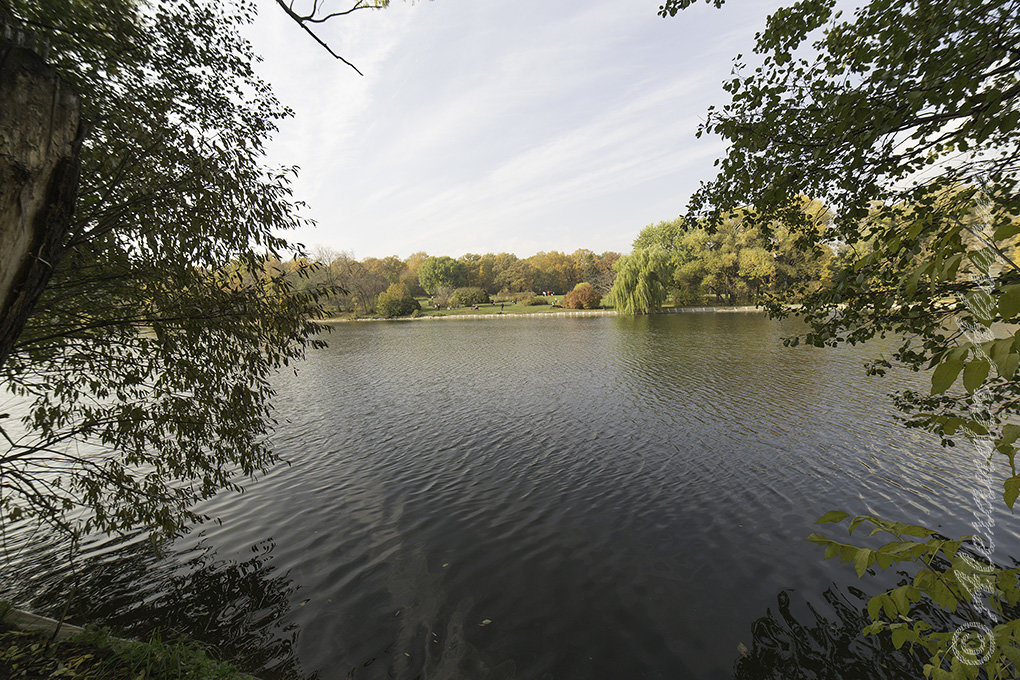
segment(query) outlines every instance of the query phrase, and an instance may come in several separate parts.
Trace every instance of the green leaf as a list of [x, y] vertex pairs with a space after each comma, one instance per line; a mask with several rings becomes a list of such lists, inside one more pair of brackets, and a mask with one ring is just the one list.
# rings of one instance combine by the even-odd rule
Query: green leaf
[[1020, 474], [1007, 479], [1004, 483], [1004, 491], [1003, 498], [1008, 507], [1012, 508], [1018, 496], [1020, 496]]
[[951, 359], [940, 364], [933, 373], [932, 378], [932, 386], [931, 393], [932, 395], [944, 393], [955, 381], [964, 366], [963, 361], [959, 360]]
[[1004, 320], [1010, 320], [1020, 312], [1020, 285], [1011, 285], [1003, 288], [998, 301], [998, 309], [1000, 314]]
[[940, 278], [945, 281], [951, 281], [955, 280], [959, 268], [962, 262], [963, 254], [961, 253], [956, 253], [948, 258], [942, 270]]
[[893, 644], [896, 649], [900, 649], [907, 640], [912, 637], [912, 631], [906, 628], [896, 628], [891, 630], [891, 635]]
[[890, 591], [890, 598], [895, 605], [899, 613], [905, 615], [909, 613], [910, 605], [906, 590], [907, 586], [903, 586]]
[[963, 383], [965, 388], [969, 393], [973, 393], [986, 379], [990, 370], [990, 365], [988, 361], [984, 359], [976, 359], [968, 362], [963, 372]]
[[859, 548], [854, 558], [854, 567], [857, 573], [858, 577], [862, 577], [873, 559], [873, 551], [866, 548]]
[[1012, 380], [1016, 373], [1019, 365], [1020, 367], [1020, 354], [1016, 353], [1012, 353], [1003, 357], [1002, 361], [997, 363], [996, 366], [1000, 376], [1008, 380]]
[[848, 515], [850, 514], [842, 511], [829, 511], [824, 514], [815, 522], [816, 524], [832, 522], [837, 523], [850, 516]]
[[883, 593], [870, 598], [867, 607], [868, 616], [873, 620], [877, 620], [881, 613], [883, 599], [886, 597]]
[[966, 296], [967, 307], [974, 317], [983, 324], [987, 326], [996, 318], [997, 307], [994, 301], [988, 293], [982, 290], [976, 290]]
[[1001, 241], [1009, 238], [1019, 233], [1020, 233], [1020, 220], [1000, 227], [994, 232], [993, 236], [996, 241]]

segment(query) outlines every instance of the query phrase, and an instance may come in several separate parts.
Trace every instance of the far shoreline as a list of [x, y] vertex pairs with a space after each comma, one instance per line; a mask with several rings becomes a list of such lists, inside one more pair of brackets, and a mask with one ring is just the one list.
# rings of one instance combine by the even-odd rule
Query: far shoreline
[[[594, 317], [621, 316], [620, 311], [613, 309], [599, 309], [595, 310], [566, 310], [560, 311], [521, 313], [514, 312], [487, 314], [443, 314], [396, 317], [392, 318], [372, 317], [357, 318], [339, 317], [312, 320], [316, 323], [325, 324], [357, 322], [429, 321], [434, 320], [468, 319], [470, 320], [485, 319], [532, 318], [549, 317]], [[757, 306], [702, 306], [698, 307], [674, 307], [666, 308], [650, 314], [714, 313], [744, 313], [755, 312], [764, 313], [764, 309]]]

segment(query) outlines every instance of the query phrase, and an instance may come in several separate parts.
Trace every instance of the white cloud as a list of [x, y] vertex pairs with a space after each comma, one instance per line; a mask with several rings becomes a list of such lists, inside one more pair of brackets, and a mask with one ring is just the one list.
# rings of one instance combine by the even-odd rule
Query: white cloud
[[375, 256], [419, 250], [457, 255], [467, 251], [512, 250], [524, 255], [539, 249], [626, 249], [641, 225], [678, 214], [691, 191], [709, 174], [721, 144], [714, 140], [694, 140], [697, 124], [709, 104], [723, 102], [719, 84], [729, 71], [729, 50], [746, 51], [766, 12], [761, 0], [743, 16], [735, 8], [716, 11], [701, 7], [686, 17], [665, 20], [655, 16], [656, 3], [618, 0], [580, 4], [518, 0], [508, 3], [445, 0], [415, 5], [395, 4], [381, 12], [365, 12], [333, 22], [324, 36], [367, 73], [364, 79], [333, 61], [268, 0], [264, 0], [263, 15], [254, 31], [255, 46], [266, 56], [263, 72], [296, 113], [272, 148], [272, 161], [301, 165], [297, 196], [308, 202], [319, 229], [298, 234], [299, 240]]

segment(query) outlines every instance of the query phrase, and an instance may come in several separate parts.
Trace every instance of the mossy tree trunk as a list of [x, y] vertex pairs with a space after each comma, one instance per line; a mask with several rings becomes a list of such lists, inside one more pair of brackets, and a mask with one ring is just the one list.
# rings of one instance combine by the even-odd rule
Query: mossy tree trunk
[[82, 136], [80, 97], [35, 51], [8, 41], [0, 43], [0, 366], [9, 355], [61, 255], [61, 249], [73, 213], [79, 177], [79, 150]]

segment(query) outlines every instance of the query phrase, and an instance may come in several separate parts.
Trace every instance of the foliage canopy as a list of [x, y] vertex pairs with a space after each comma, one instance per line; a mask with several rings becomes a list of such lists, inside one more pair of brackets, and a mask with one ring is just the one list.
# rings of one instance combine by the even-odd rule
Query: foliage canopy
[[666, 299], [667, 289], [672, 273], [669, 259], [665, 250], [657, 248], [635, 250], [632, 254], [621, 257], [614, 265], [617, 275], [612, 288], [606, 301], [623, 314], [642, 314], [660, 310]]
[[316, 290], [297, 292], [278, 264], [290, 245], [278, 235], [302, 223], [290, 190], [291, 171], [266, 168], [262, 153], [279, 120], [290, 114], [253, 70], [257, 57], [242, 34], [255, 15], [250, 2], [108, 0], [35, 2], [12, 0], [11, 11], [51, 42], [51, 64], [79, 90], [90, 129], [82, 150], [82, 181], [73, 224], [50, 284], [0, 375], [0, 381], [27, 414], [23, 420], [1, 419], [6, 449], [0, 451], [0, 516], [4, 521], [35, 517], [70, 531], [117, 531], [133, 525], [172, 533], [194, 518], [193, 503], [272, 465], [271, 375], [315, 344], [316, 326], [307, 320], [319, 311]]
[[[693, 197], [687, 217], [717, 228], [734, 210], [746, 210], [746, 220], [768, 236], [782, 224], [804, 252], [839, 243], [847, 248], [832, 281], [801, 300], [810, 329], [801, 339], [819, 347], [862, 342], [881, 334], [904, 339], [890, 360], [879, 359], [870, 366], [878, 374], [898, 363], [914, 370], [933, 368], [931, 394], [903, 391], [896, 398], [910, 425], [928, 428], [949, 444], [972, 437], [981, 457], [999, 453], [1008, 478], [1002, 481], [1003, 500], [1012, 507], [1020, 487], [1014, 464], [1020, 339], [997, 324], [1020, 321], [1020, 276], [1015, 253], [1020, 199], [1016, 186], [1020, 169], [1020, 4], [1014, 0], [962, 0], [958, 2], [867, 2], [847, 18], [836, 11], [834, 0], [807, 0], [774, 12], [756, 38], [755, 53], [762, 65], [749, 72], [738, 57], [732, 78], [724, 84], [731, 102], [711, 111], [699, 133], [721, 134], [729, 146], [716, 179], [705, 183]], [[930, 677], [976, 677], [980, 667], [988, 678], [1011, 677], [1020, 663], [1018, 622], [996, 623], [992, 654], [976, 665], [950, 652], [951, 638], [911, 616], [912, 603], [922, 597], [954, 612], [958, 603], [976, 602], [980, 611], [1001, 613], [1016, 601], [1016, 571], [993, 566], [974, 541], [964, 541], [965, 561], [952, 541], [928, 540], [930, 530], [864, 517], [853, 520], [850, 529], [870, 521], [878, 533], [892, 533], [898, 540], [880, 549], [860, 548], [815, 536], [828, 555], [854, 561], [862, 575], [872, 564], [884, 569], [904, 559], [923, 565], [910, 590], [889, 591], [894, 607], [868, 607], [875, 624], [868, 632], [891, 631], [894, 644], [921, 644], [932, 657], [924, 672]], [[832, 221], [821, 231], [799, 204], [808, 195], [832, 212]], [[691, 0], [667, 0], [659, 13], [672, 16]], [[779, 299], [769, 307], [778, 316], [789, 312]], [[973, 588], [976, 571], [982, 581], [991, 588]]]

